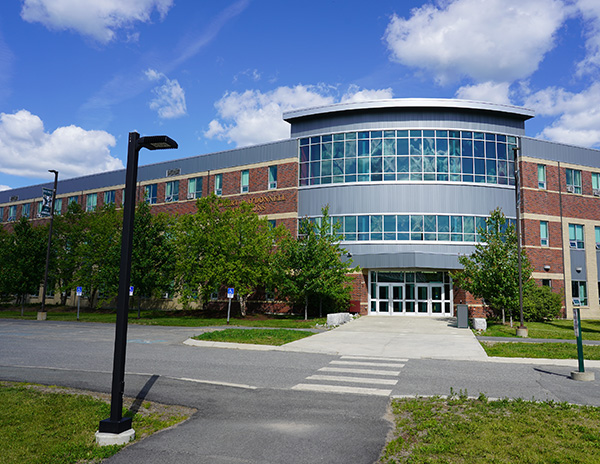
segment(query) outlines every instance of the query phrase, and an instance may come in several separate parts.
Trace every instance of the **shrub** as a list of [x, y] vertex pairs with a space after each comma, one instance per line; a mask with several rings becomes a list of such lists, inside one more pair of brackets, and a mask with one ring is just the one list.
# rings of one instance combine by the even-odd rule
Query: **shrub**
[[545, 286], [530, 285], [524, 288], [523, 303], [523, 316], [526, 321], [537, 322], [541, 322], [555, 318], [560, 317], [562, 305], [562, 296], [553, 292], [549, 287]]

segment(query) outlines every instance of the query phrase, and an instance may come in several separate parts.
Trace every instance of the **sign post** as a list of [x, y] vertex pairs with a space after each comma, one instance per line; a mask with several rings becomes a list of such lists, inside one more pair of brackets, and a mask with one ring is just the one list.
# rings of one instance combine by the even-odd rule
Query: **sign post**
[[588, 381], [592, 381], [595, 377], [593, 372], [585, 372], [584, 366], [583, 349], [581, 328], [580, 309], [581, 308], [575, 307], [573, 309], [573, 317], [574, 331], [577, 342], [578, 360], [578, 371], [571, 372], [571, 377], [575, 380]]
[[80, 299], [83, 293], [82, 291], [82, 287], [80, 286], [78, 286], [77, 288], [76, 286], [77, 304], [77, 321], [79, 321], [80, 307]]
[[227, 291], [228, 304], [227, 321], [227, 325], [229, 325], [230, 318], [230, 314], [231, 302], [234, 297], [234, 288], [228, 288]]

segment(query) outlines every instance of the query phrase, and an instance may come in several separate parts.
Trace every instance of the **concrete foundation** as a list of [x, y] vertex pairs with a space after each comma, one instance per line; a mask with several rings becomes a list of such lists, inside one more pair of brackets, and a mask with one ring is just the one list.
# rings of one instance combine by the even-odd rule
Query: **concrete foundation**
[[519, 337], [527, 338], [528, 336], [528, 329], [525, 327], [521, 328], [517, 328], [516, 331], [516, 336]]
[[487, 320], [484, 318], [472, 318], [471, 320], [473, 329], [483, 331], [487, 330]]
[[37, 315], [37, 320], [40, 321], [45, 321], [47, 318], [47, 312], [39, 312], [38, 310]]
[[96, 443], [100, 446], [117, 445], [121, 445], [131, 442], [135, 437], [135, 433], [134, 429], [130, 429], [118, 434], [110, 433], [106, 433], [97, 431], [95, 434], [96, 438]]
[[595, 377], [594, 373], [589, 371], [585, 372], [573, 371], [571, 373], [571, 377], [573, 380], [580, 381], [592, 381], [596, 378]]

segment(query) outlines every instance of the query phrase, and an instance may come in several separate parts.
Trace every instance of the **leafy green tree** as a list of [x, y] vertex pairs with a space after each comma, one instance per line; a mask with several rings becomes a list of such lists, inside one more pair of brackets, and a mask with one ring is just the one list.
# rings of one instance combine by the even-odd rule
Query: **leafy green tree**
[[327, 206], [321, 210], [323, 215], [320, 221], [312, 221], [305, 218], [300, 221], [298, 238], [287, 236], [280, 243], [276, 259], [277, 287], [280, 293], [286, 296], [295, 303], [304, 305], [305, 320], [308, 318], [308, 307], [310, 298], [317, 297], [321, 302], [324, 297], [347, 305], [351, 288], [348, 284], [350, 280], [349, 273], [353, 271], [351, 259], [343, 259], [348, 252], [341, 247], [338, 232], [339, 225], [331, 223]]
[[84, 227], [82, 231], [82, 238], [77, 247], [76, 254], [78, 258], [77, 268], [74, 279], [78, 286], [82, 286], [84, 291], [88, 295], [90, 307], [95, 308], [98, 303], [109, 301], [115, 298], [118, 292], [122, 219], [122, 211], [116, 210], [114, 205], [108, 205], [98, 210], [87, 213], [83, 216]]
[[141, 202], [136, 206], [132, 254], [131, 283], [135, 290], [135, 294], [138, 298], [138, 311], [141, 305], [141, 297], [159, 297], [171, 288], [174, 276], [174, 265], [175, 257], [172, 228], [174, 220], [165, 214], [151, 215], [149, 203]]
[[9, 245], [11, 238], [8, 232], [4, 228], [0, 227], [0, 302], [9, 299], [10, 291], [9, 279], [10, 273], [9, 271], [10, 249]]
[[562, 296], [552, 291], [549, 287], [545, 286], [531, 285], [527, 287], [523, 297], [523, 311], [525, 320], [535, 322], [542, 322], [560, 317], [562, 306]]
[[61, 304], [65, 305], [69, 292], [79, 285], [75, 278], [80, 262], [78, 253], [82, 244], [84, 233], [86, 226], [86, 214], [78, 203], [73, 202], [69, 204], [67, 212], [63, 215], [57, 215], [54, 219], [54, 226], [52, 243], [53, 249], [51, 267], [51, 274], [56, 282], [58, 288], [61, 293]]
[[[486, 221], [486, 230], [477, 231], [482, 237], [480, 242], [475, 247], [475, 251], [470, 255], [459, 256], [459, 261], [464, 270], [453, 273], [452, 277], [456, 285], [469, 292], [475, 297], [484, 299], [485, 303], [496, 313], [508, 314], [518, 318], [519, 310], [518, 250], [518, 244], [514, 225], [508, 223], [503, 212], [497, 207]], [[522, 250], [522, 278], [524, 293], [527, 286], [534, 285], [530, 280], [531, 276], [531, 266], [524, 250]]]
[[2, 283], [5, 292], [17, 296], [17, 300], [21, 302], [22, 308], [28, 294], [37, 294], [44, 276], [47, 238], [48, 231], [47, 227], [32, 227], [31, 223], [25, 218], [21, 218], [14, 226], [13, 232], [4, 237], [2, 260]]
[[270, 277], [275, 243], [282, 232], [282, 228], [271, 228], [267, 220], [259, 217], [253, 210], [253, 206], [245, 202], [234, 208], [227, 199], [213, 195], [197, 200], [198, 213], [180, 217], [177, 229], [176, 252], [178, 258], [177, 273], [181, 296], [184, 303], [190, 303], [198, 293], [204, 302], [211, 293], [223, 286], [234, 287], [239, 299], [242, 317], [246, 315], [248, 298], [261, 286], [267, 284]]

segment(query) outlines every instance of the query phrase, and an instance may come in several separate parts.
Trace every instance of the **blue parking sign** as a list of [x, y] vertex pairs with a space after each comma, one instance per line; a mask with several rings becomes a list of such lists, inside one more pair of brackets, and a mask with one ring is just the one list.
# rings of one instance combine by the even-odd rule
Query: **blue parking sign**
[[227, 298], [232, 299], [234, 296], [234, 288], [228, 288], [227, 291]]

